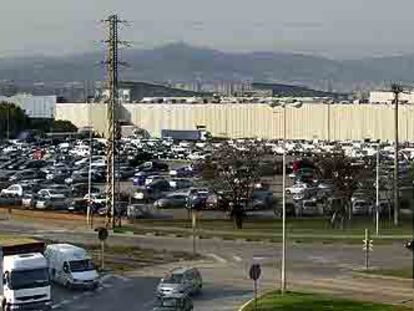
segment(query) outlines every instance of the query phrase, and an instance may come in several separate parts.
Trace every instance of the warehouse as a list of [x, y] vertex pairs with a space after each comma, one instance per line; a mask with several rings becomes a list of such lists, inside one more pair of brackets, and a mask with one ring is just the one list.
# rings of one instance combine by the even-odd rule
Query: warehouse
[[[147, 130], [151, 135], [159, 137], [162, 129], [173, 129], [188, 130], [195, 129], [199, 126], [204, 126], [215, 137], [248, 138], [256, 137], [274, 139], [283, 138], [283, 117], [286, 110], [286, 133], [288, 139], [316, 139], [347, 140], [378, 139], [392, 141], [394, 137], [394, 111], [392, 106], [383, 104], [341, 104], [305, 103], [299, 108], [289, 106], [285, 109], [281, 107], [272, 107], [268, 104], [261, 103], [191, 104], [160, 104], [139, 103], [135, 104], [124, 104], [121, 109], [122, 119]], [[89, 104], [75, 104], [65, 103], [56, 105], [56, 118], [72, 121], [78, 127], [91, 125], [100, 133], [106, 133], [106, 105], [101, 103]], [[399, 131], [401, 140], [414, 141], [414, 105], [401, 105], [399, 112]]]

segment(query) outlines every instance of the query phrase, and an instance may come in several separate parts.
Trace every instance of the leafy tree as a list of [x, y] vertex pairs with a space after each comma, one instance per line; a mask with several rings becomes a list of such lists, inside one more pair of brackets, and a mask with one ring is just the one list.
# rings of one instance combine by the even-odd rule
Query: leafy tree
[[65, 120], [54, 120], [52, 123], [51, 128], [53, 132], [65, 133], [66, 132], [76, 132], [78, 129], [74, 124], [69, 121]]
[[11, 138], [15, 138], [18, 133], [27, 128], [30, 122], [28, 118], [22, 109], [14, 104], [4, 102], [0, 102], [0, 138], [5, 138], [9, 136]]
[[208, 182], [214, 192], [219, 193], [223, 196], [229, 204], [230, 214], [238, 229], [242, 228], [246, 210], [248, 206], [251, 196], [255, 186], [260, 180], [260, 162], [264, 154], [264, 147], [253, 143], [239, 148], [228, 145], [224, 145], [214, 153], [210, 159], [206, 160], [203, 164], [202, 175]]

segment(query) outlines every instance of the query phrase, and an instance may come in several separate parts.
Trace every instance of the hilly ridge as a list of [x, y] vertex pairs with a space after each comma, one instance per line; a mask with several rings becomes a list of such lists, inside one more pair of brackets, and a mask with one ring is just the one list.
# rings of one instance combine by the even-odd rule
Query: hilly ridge
[[[123, 80], [135, 80], [156, 82], [173, 81], [186, 81], [198, 79], [207, 80], [243, 80], [297, 84], [319, 89], [325, 89], [329, 80], [335, 89], [342, 91], [351, 89], [357, 86], [380, 86], [389, 81], [401, 81], [405, 83], [409, 83], [414, 80], [414, 55], [408, 55], [340, 61], [311, 55], [288, 53], [259, 52], [241, 53], [229, 53], [206, 48], [194, 47], [181, 43], [177, 43], [146, 50], [131, 49], [122, 52], [122, 60], [130, 64], [121, 70], [121, 76]], [[83, 54], [58, 57], [35, 56], [24, 58], [0, 58], [0, 79], [20, 81], [72, 81], [101, 80], [105, 78], [105, 71], [101, 63], [104, 56], [104, 52], [92, 52]]]

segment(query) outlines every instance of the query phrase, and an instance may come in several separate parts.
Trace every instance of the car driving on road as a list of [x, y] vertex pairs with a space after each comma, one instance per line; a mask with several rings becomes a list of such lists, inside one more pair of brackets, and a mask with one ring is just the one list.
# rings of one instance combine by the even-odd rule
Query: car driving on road
[[181, 294], [190, 295], [195, 294], [200, 292], [202, 288], [202, 278], [200, 272], [195, 268], [178, 268], [171, 271], [163, 278], [161, 280], [157, 287], [156, 293], [158, 297], [168, 297], [177, 294]]
[[174, 295], [166, 297], [162, 297], [157, 300], [156, 305], [152, 310], [153, 311], [192, 311], [193, 309], [193, 305], [192, 301], [187, 295], [179, 294], [178, 295]]

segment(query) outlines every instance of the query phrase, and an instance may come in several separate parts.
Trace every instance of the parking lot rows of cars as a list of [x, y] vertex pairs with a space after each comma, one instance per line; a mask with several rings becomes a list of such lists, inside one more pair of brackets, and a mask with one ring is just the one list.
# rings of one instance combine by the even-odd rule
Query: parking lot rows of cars
[[[0, 199], [16, 199], [23, 207], [47, 210], [58, 210], [85, 213], [88, 205], [95, 214], [106, 215], [106, 197], [103, 185], [106, 180], [106, 143], [104, 139], [96, 138], [91, 141], [78, 139], [60, 141], [42, 140], [33, 142], [11, 141], [0, 143]], [[116, 177], [120, 181], [131, 186], [118, 197], [117, 212], [129, 217], [151, 217], [158, 209], [177, 208], [191, 208], [225, 210], [229, 208], [225, 192], [211, 191], [202, 180], [197, 161], [207, 159], [224, 143], [242, 151], [246, 143], [252, 143], [252, 140], [232, 140], [217, 142], [175, 142], [169, 139], [141, 139], [133, 137], [122, 139], [119, 146], [116, 168]], [[313, 155], [328, 152], [342, 152], [349, 158], [356, 162], [365, 157], [373, 157], [377, 151], [377, 143], [363, 142], [344, 142], [328, 143], [315, 141], [311, 142], [291, 141], [286, 144], [286, 150], [291, 159], [289, 174], [293, 185], [286, 188], [286, 192], [295, 205], [293, 214], [301, 216], [308, 215], [321, 215], [327, 213], [319, 204], [333, 193], [334, 185], [328, 180], [318, 180], [311, 165], [297, 165], [298, 159], [309, 159]], [[278, 204], [271, 188], [258, 188], [252, 194], [248, 208], [255, 209], [273, 208]], [[354, 214], [366, 214], [372, 211], [373, 201], [364, 194], [356, 193], [352, 202]], [[400, 171], [401, 180], [408, 180], [408, 168], [414, 156], [413, 147], [401, 148]], [[281, 141], [254, 140], [254, 143], [261, 144], [267, 150], [270, 159], [276, 159], [283, 151]], [[392, 144], [383, 144], [381, 152], [382, 172], [392, 171], [393, 149]], [[382, 200], [381, 205], [384, 209], [391, 208], [388, 200]], [[278, 173], [276, 168], [272, 173]]]

